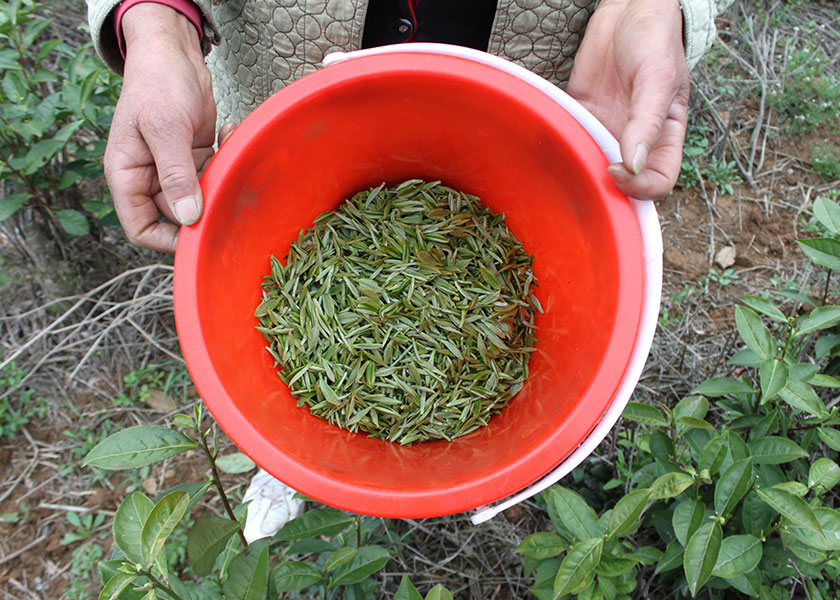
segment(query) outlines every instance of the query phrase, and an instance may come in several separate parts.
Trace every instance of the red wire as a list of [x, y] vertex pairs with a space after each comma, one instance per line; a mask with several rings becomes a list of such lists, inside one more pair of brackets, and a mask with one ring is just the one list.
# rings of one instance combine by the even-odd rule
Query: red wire
[[412, 32], [410, 36], [405, 39], [403, 43], [415, 41], [414, 40], [418, 27], [415, 9], [419, 3], [419, 0], [407, 0], [407, 2], [413, 25]]

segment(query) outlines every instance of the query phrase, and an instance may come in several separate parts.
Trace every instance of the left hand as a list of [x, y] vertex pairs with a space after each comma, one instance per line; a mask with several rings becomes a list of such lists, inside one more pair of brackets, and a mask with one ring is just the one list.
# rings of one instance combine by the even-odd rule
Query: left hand
[[619, 141], [623, 163], [612, 164], [607, 170], [621, 190], [629, 196], [639, 198], [661, 198], [673, 188], [679, 174], [687, 119], [689, 92], [689, 76], [682, 36], [682, 17], [678, 0], [602, 0], [589, 22], [574, 63], [567, 91], [597, 117]]

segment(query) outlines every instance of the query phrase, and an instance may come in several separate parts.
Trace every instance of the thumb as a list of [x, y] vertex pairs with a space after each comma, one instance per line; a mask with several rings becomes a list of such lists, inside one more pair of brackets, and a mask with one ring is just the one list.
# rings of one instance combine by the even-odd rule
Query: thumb
[[646, 169], [650, 152], [657, 146], [662, 130], [675, 96], [675, 92], [670, 84], [670, 78], [650, 77], [636, 82], [631, 95], [628, 120], [621, 134], [620, 145], [622, 159], [625, 165], [633, 174], [638, 175]]
[[192, 152], [192, 135], [185, 132], [179, 134], [171, 132], [166, 135], [154, 135], [147, 137], [146, 141], [153, 156], [156, 165], [159, 183], [165, 200], [178, 222], [184, 225], [191, 225], [198, 221], [202, 210], [203, 200]]

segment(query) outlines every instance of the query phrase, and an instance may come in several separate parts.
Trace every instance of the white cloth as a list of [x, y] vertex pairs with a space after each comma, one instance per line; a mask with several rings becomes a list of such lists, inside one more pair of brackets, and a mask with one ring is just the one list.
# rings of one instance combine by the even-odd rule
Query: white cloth
[[272, 536], [288, 522], [302, 514], [304, 507], [304, 500], [296, 497], [296, 491], [279, 481], [261, 468], [258, 473], [254, 476], [243, 498], [243, 503], [250, 501], [248, 507], [244, 533], [246, 540], [250, 543], [258, 539]]

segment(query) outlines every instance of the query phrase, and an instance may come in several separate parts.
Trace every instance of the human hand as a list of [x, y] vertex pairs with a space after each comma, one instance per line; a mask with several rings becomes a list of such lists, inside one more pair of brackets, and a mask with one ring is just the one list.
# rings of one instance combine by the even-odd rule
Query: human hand
[[687, 119], [689, 91], [689, 75], [682, 38], [682, 14], [677, 0], [603, 0], [591, 18], [575, 60], [567, 91], [597, 117], [619, 141], [623, 163], [612, 164], [608, 170], [616, 184], [629, 196], [640, 198], [660, 198], [673, 188], [679, 174]]
[[[105, 155], [105, 174], [114, 199], [115, 210], [129, 240], [135, 244], [156, 250], [175, 252], [179, 224], [194, 224], [200, 216], [203, 205], [198, 173], [213, 154], [216, 114], [210, 75], [203, 58], [195, 28], [186, 17], [165, 5], [154, 3], [140, 3], [127, 10], [121, 21], [126, 51], [123, 87], [114, 114]], [[161, 214], [172, 223], [161, 222]]]

